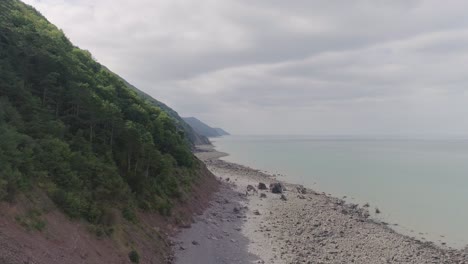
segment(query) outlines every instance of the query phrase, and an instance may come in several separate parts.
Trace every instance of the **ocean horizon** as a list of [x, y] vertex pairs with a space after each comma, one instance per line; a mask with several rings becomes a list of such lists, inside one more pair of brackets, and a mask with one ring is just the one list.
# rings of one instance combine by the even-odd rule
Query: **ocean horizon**
[[[465, 224], [468, 220], [468, 212], [462, 208], [468, 203], [468, 162], [468, 139], [461, 136], [452, 136], [444, 138], [440, 136], [409, 137], [401, 136], [359, 136], [343, 135], [337, 136], [277, 135], [229, 136], [211, 139], [217, 150], [230, 154], [224, 160], [237, 163], [265, 171], [277, 176], [278, 180], [300, 184], [319, 192], [324, 192], [336, 197], [343, 198], [348, 202], [362, 205], [369, 203], [372, 217], [388, 223], [395, 230], [406, 235], [426, 241], [431, 241], [439, 245], [444, 244], [456, 248], [464, 248], [468, 243], [468, 229]], [[374, 213], [377, 207], [381, 214]]]

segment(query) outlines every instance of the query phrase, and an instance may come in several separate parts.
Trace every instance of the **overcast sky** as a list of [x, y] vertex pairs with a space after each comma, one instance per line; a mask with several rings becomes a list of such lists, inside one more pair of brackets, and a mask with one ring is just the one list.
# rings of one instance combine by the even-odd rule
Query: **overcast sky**
[[235, 134], [334, 134], [421, 135], [468, 134], [468, 1], [458, 1], [395, 1], [227, 0], [24, 0], [36, 8], [63, 31], [79, 47], [91, 51], [97, 60], [145, 92], [166, 103], [184, 116], [195, 116], [211, 125], [222, 127]]

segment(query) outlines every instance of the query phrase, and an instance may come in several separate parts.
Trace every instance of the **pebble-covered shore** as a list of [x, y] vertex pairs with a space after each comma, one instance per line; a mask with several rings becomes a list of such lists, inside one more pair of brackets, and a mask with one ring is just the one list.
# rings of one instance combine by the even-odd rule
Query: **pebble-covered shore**
[[[282, 183], [281, 193], [273, 193], [270, 184], [279, 183], [274, 177], [263, 172], [240, 165], [227, 162], [219, 159], [223, 154], [206, 147], [196, 154], [222, 182], [224, 187], [230, 190], [217, 195], [212, 207], [197, 219], [191, 230], [183, 231], [175, 240], [179, 248], [175, 248], [177, 263], [191, 263], [182, 260], [190, 259], [190, 255], [204, 254], [206, 263], [448, 263], [468, 263], [468, 255], [466, 251], [439, 247], [429, 242], [423, 242], [395, 232], [384, 223], [369, 218], [368, 208], [346, 203], [345, 201], [292, 184]], [[268, 189], [262, 190], [258, 188], [260, 182], [265, 183]], [[208, 251], [216, 252], [216, 259], [211, 259]], [[201, 236], [205, 239], [191, 244], [196, 238]], [[226, 223], [229, 223], [229, 230], [225, 230]], [[204, 234], [204, 230], [209, 230], [210, 234]], [[200, 243], [208, 244], [200, 246]]]

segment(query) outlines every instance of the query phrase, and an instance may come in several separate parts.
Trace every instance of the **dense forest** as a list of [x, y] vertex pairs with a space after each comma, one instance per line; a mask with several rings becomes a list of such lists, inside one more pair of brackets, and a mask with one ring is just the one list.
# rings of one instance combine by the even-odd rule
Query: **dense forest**
[[119, 208], [127, 219], [134, 219], [134, 208], [169, 214], [173, 201], [188, 189], [200, 165], [190, 151], [190, 145], [184, 133], [165, 111], [143, 99], [116, 75], [95, 61], [89, 52], [75, 47], [63, 33], [32, 8], [16, 0], [1, 0], [0, 6], [0, 200], [14, 201], [19, 194], [34, 191], [44, 191], [62, 211], [73, 218], [82, 218], [92, 223], [103, 224], [107, 207]]
[[163, 103], [153, 98], [147, 94], [138, 89], [134, 86], [127, 82], [123, 79], [121, 79], [129, 88], [133, 90], [142, 98], [152, 104], [160, 108], [164, 111], [171, 117], [173, 118], [176, 123], [176, 125], [179, 129], [183, 130], [185, 134], [187, 139], [189, 140], [190, 144], [195, 145], [197, 144], [201, 145], [206, 144], [212, 144], [209, 140], [205, 135], [198, 133], [193, 129], [191, 125], [184, 120], [184, 118], [180, 117], [178, 113]]
[[192, 127], [196, 134], [202, 135], [206, 137], [218, 137], [227, 135], [231, 135], [229, 133], [224, 130], [220, 128], [214, 128], [204, 123], [198, 119], [194, 117], [184, 117], [183, 119], [188, 125]]

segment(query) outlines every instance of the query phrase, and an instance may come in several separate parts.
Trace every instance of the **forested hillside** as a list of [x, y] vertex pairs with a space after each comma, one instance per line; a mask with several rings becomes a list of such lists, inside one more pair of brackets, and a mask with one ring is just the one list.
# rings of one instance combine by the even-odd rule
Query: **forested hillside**
[[180, 196], [188, 189], [200, 166], [191, 153], [184, 132], [178, 128], [173, 119], [158, 107], [145, 101], [127, 86], [122, 80], [95, 61], [90, 53], [74, 46], [63, 33], [32, 8], [16, 0], [1, 0], [0, 6], [0, 199], [13, 201], [18, 194], [37, 189], [44, 190], [62, 211], [73, 218], [82, 218], [92, 223], [103, 224], [107, 207], [119, 208], [127, 219], [133, 219], [135, 208], [169, 214], [173, 200]]
[[154, 105], [160, 108], [164, 111], [171, 117], [175, 120], [177, 127], [184, 131], [187, 138], [191, 144], [195, 145], [212, 144], [207, 137], [198, 133], [187, 123], [180, 117], [178, 113], [163, 103], [155, 99], [150, 96], [129, 83], [122, 79], [125, 84], [131, 89], [135, 91], [140, 97]]
[[195, 132], [206, 137], [218, 137], [226, 135], [229, 135], [229, 133], [220, 128], [213, 128], [194, 117], [184, 117], [183, 120], [192, 127]]

